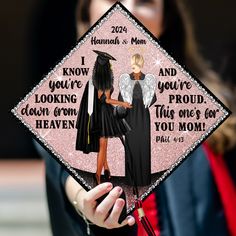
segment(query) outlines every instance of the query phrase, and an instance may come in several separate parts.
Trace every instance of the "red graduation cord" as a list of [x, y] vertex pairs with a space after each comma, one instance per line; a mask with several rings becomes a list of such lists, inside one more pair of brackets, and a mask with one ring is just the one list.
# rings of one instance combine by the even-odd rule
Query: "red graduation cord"
[[[147, 218], [148, 218], [150, 222], [153, 227], [156, 236], [160, 236], [159, 214], [158, 210], [157, 197], [155, 193], [151, 193], [147, 198], [146, 201], [143, 202], [143, 208]], [[136, 209], [133, 214], [137, 224], [137, 236], [148, 236], [148, 235], [139, 219], [138, 212]]]
[[147, 233], [148, 235], [149, 236], [156, 236], [156, 235], [152, 226], [150, 222], [145, 214], [143, 209], [142, 200], [140, 200], [136, 199], [135, 204], [135, 209], [137, 210], [138, 214], [139, 220], [143, 226], [143, 227]]

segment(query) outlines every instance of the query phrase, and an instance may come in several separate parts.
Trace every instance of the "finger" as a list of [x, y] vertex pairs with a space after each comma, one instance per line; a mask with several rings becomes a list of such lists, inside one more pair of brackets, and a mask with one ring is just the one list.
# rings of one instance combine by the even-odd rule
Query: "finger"
[[118, 199], [122, 192], [122, 188], [120, 187], [115, 187], [97, 207], [95, 210], [95, 217], [97, 217], [104, 221], [107, 217], [109, 210], [112, 208], [116, 201]]
[[102, 196], [111, 190], [113, 186], [112, 187], [112, 183], [103, 183], [96, 186], [96, 187], [87, 192], [86, 196], [84, 200], [88, 203], [91, 203], [95, 201]]
[[[120, 215], [125, 204], [125, 201], [123, 199], [119, 198], [120, 199], [117, 199], [113, 207], [112, 211], [107, 219], [106, 218], [105, 224], [109, 224], [108, 225], [112, 223], [118, 227], [120, 227], [120, 224], [118, 222]], [[123, 225], [121, 226], [123, 226], [129, 222], [127, 221], [123, 221]]]
[[130, 226], [134, 225], [135, 223], [135, 218], [133, 216], [129, 215], [129, 217], [128, 215], [124, 221], [122, 221], [122, 223], [118, 226], [121, 227], [122, 227], [128, 224]]
[[[129, 215], [128, 217], [127, 215], [126, 221], [127, 219], [127, 223], [130, 227], [131, 226], [135, 224], [135, 218], [133, 216]], [[122, 221], [122, 223], [123, 223], [123, 222]]]
[[[114, 212], [112, 214], [114, 213], [114, 215], [108, 218], [107, 219], [104, 223], [105, 227], [110, 229], [115, 228], [119, 228], [124, 226], [127, 225], [131, 226], [135, 224], [135, 218], [132, 216], [131, 215], [127, 216], [125, 220], [124, 219], [120, 225], [118, 222], [118, 220], [120, 216], [121, 212], [121, 211], [117, 209], [118, 210], [114, 210]], [[118, 208], [120, 208], [119, 205], [119, 203], [122, 209], [125, 203], [123, 199], [119, 199], [117, 200]], [[118, 219], [117, 216], [117, 212], [118, 214]]]

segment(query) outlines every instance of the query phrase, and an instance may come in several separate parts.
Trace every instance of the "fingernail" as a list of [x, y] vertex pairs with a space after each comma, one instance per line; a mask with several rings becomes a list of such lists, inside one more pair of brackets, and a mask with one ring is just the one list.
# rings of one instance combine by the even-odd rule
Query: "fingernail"
[[120, 187], [116, 187], [117, 189], [115, 190], [119, 193], [123, 192], [122, 191], [122, 188]]
[[110, 191], [112, 188], [113, 187], [111, 183], [108, 183], [107, 186], [107, 191]]
[[118, 205], [118, 207], [123, 207], [124, 205], [124, 201], [123, 200], [119, 200], [117, 203]]
[[128, 216], [127, 219], [128, 225], [131, 226], [134, 224], [135, 224], [135, 220], [132, 216]]
[[127, 220], [134, 218], [133, 217], [129, 215], [127, 216]]

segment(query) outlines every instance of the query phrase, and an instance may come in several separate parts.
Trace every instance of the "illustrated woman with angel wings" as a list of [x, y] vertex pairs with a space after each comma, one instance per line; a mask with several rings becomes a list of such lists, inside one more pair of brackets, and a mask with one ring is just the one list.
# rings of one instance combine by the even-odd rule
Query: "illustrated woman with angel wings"
[[[119, 87], [120, 91], [118, 100], [127, 102], [132, 104], [132, 109], [128, 110], [126, 118], [127, 123], [131, 126], [131, 131], [125, 135], [125, 139], [126, 147], [129, 147], [129, 150], [125, 149], [125, 155], [126, 163], [132, 163], [131, 167], [126, 164], [126, 168], [125, 169], [127, 184], [133, 185], [133, 178], [135, 178], [137, 186], [145, 186], [150, 184], [151, 180], [151, 155], [150, 132], [150, 118], [149, 107], [153, 105], [156, 101], [156, 96], [155, 92], [156, 86], [156, 80], [154, 75], [150, 74], [143, 74], [141, 70], [144, 64], [144, 60], [143, 56], [139, 54], [132, 55], [131, 61], [132, 73], [130, 74], [121, 74], [119, 82]], [[129, 169], [131, 168], [133, 176], [130, 175]]]

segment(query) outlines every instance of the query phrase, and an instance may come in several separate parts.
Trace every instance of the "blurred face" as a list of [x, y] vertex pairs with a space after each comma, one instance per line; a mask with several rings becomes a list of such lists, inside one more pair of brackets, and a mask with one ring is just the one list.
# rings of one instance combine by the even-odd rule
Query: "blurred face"
[[[163, 29], [162, 25], [163, 19], [163, 0], [148, 0], [144, 1], [138, 0], [125, 0], [120, 2], [138, 19], [138, 20], [142, 22], [145, 27], [155, 36], [158, 38], [161, 34]], [[91, 1], [90, 10], [90, 25], [94, 24], [116, 1], [112, 0], [93, 0]]]

